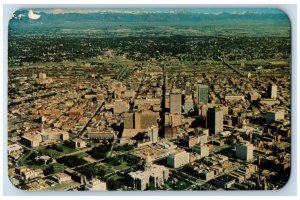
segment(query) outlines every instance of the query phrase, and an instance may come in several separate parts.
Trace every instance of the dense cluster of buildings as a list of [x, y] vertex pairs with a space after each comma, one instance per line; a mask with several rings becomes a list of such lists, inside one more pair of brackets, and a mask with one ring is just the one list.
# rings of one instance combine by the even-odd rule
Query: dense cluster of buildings
[[[110, 156], [119, 156], [118, 152], [114, 152], [114, 145], [134, 145], [134, 149], [128, 153], [146, 161], [142, 170], [137, 162], [130, 172], [124, 170], [124, 177], [130, 179], [129, 184], [119, 189], [143, 190], [170, 187], [171, 180], [182, 173], [200, 180], [200, 182], [194, 182], [181, 175], [180, 180], [189, 182], [192, 187], [206, 186], [227, 189], [247, 188], [256, 189], [278, 187], [278, 183], [288, 172], [290, 160], [290, 88], [285, 76], [274, 78], [254, 75], [243, 77], [225, 71], [225, 75], [208, 72], [192, 72], [184, 68], [180, 69], [160, 67], [154, 64], [146, 69], [135, 67], [133, 73], [125, 79], [117, 79], [124, 75], [113, 72], [101, 75], [93, 75], [85, 79], [84, 75], [95, 71], [95, 66], [89, 65], [79, 68], [76, 80], [72, 71], [76, 66], [71, 67], [59, 76], [49, 69], [48, 73], [42, 72], [35, 76], [30, 76], [22, 70], [10, 72], [9, 90], [14, 91], [9, 93], [9, 104], [8, 117], [9, 147], [10, 165], [17, 170], [11, 173], [23, 177], [19, 181], [12, 175], [15, 185], [26, 180], [25, 187], [39, 190], [63, 185], [75, 189], [94, 191], [109, 189], [102, 177], [92, 177], [88, 179], [77, 170], [81, 165], [76, 168], [70, 167], [59, 173], [53, 172], [51, 180], [43, 182], [44, 171], [31, 168], [25, 165], [16, 167], [20, 163], [19, 159], [26, 156], [28, 149], [38, 152], [53, 144], [68, 144], [72, 150], [87, 153], [97, 145], [112, 144]], [[88, 155], [85, 162], [103, 162]], [[67, 154], [63, 148], [56, 160], [59, 164], [62, 156]], [[40, 71], [47, 71], [41, 67]]]

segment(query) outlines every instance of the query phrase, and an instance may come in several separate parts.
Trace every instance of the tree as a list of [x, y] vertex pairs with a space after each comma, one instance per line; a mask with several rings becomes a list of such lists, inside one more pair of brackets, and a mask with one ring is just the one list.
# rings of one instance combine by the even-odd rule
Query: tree
[[119, 189], [122, 185], [122, 183], [119, 179], [113, 180], [115, 179], [109, 179], [107, 183], [108, 188], [111, 190], [115, 190]]
[[68, 166], [69, 167], [73, 167], [85, 164], [87, 162], [81, 158], [77, 157], [79, 156], [74, 155], [72, 156], [66, 156], [62, 157], [57, 160], [60, 163], [62, 163]]
[[97, 159], [101, 159], [106, 157], [108, 152], [110, 151], [110, 145], [106, 146], [103, 145], [103, 146], [94, 147], [90, 152], [89, 150], [89, 154], [93, 157]]
[[135, 165], [140, 162], [140, 158], [137, 157], [132, 155], [123, 155], [123, 157], [124, 161], [125, 161], [130, 165]]
[[104, 160], [109, 164], [114, 166], [118, 166], [118, 165], [122, 164], [123, 160], [123, 157], [121, 156], [117, 156], [113, 157], [109, 157]]
[[54, 164], [44, 170], [44, 174], [47, 175], [53, 174], [54, 173], [61, 172], [65, 169], [65, 165], [57, 163]]
[[74, 145], [72, 141], [67, 141], [69, 140], [66, 141], [65, 140], [63, 144], [68, 147], [70, 148], [74, 148]]
[[94, 177], [98, 174], [99, 170], [97, 166], [89, 165], [87, 166], [85, 166], [77, 170], [79, 171], [79, 172], [85, 175], [89, 178], [90, 178]]

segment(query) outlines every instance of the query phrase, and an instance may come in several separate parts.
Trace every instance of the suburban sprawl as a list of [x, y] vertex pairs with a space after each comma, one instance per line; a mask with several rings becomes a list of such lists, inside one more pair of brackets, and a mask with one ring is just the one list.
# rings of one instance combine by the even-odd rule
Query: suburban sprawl
[[[74, 30], [57, 26], [47, 29], [37, 28], [51, 22], [43, 21], [43, 17], [54, 18], [55, 14], [44, 13], [40, 11], [41, 18], [36, 20], [13, 18], [9, 27], [8, 108], [8, 172], [11, 183], [18, 188], [25, 190], [54, 191], [62, 190], [81, 191], [98, 191], [117, 190], [121, 191], [142, 190], [274, 190], [282, 188], [289, 179], [291, 159], [291, 74], [289, 25], [285, 26], [285, 18], [278, 20], [283, 29], [266, 32], [262, 24], [256, 26], [261, 35], [256, 35], [254, 27], [243, 26], [232, 29], [226, 28], [226, 24], [200, 25], [193, 27], [193, 20], [184, 25], [165, 25], [155, 18], [160, 14], [152, 13], [155, 24], [145, 25], [140, 21], [134, 26], [134, 19], [147, 14], [120, 14], [119, 18], [110, 19], [117, 13], [107, 13], [99, 16], [112, 21], [110, 26], [106, 24], [102, 31], [79, 29]], [[80, 19], [80, 14], [64, 14], [67, 19], [74, 17]], [[126, 27], [127, 16], [133, 17], [132, 22]], [[173, 13], [173, 15], [185, 17], [188, 13]], [[79, 25], [71, 21], [67, 21], [67, 26]], [[256, 18], [252, 17], [247, 23], [254, 24]], [[272, 27], [272, 22], [266, 22], [265, 27]], [[257, 21], [270, 20], [279, 16], [270, 19], [260, 18]], [[31, 24], [27, 32], [26, 23]], [[162, 23], [162, 27], [158, 27], [155, 23]]]

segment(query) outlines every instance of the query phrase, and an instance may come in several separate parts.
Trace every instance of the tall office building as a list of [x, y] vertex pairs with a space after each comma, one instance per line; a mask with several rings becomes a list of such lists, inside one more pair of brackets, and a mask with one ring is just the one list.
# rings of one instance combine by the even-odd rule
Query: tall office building
[[201, 104], [198, 106], [198, 108], [199, 106], [198, 111], [199, 116], [203, 117], [207, 117], [207, 112], [208, 108], [207, 104]]
[[206, 85], [201, 85], [201, 84], [197, 86], [197, 101], [198, 105], [201, 103], [208, 103], [208, 86]]
[[207, 114], [207, 128], [209, 128], [209, 133], [212, 134], [218, 133], [223, 131], [223, 113], [222, 109], [218, 108], [209, 108]]
[[173, 127], [170, 126], [166, 127], [165, 126], [164, 132], [165, 130], [164, 134], [164, 138], [176, 138], [177, 134], [177, 127]]
[[142, 110], [144, 111], [140, 111], [133, 113], [124, 113], [124, 129], [130, 129], [147, 130], [153, 126], [157, 126], [157, 122], [159, 118], [159, 113], [148, 110]]
[[253, 145], [249, 142], [243, 142], [245, 143], [240, 143], [236, 145], [236, 156], [241, 159], [247, 161], [251, 159], [253, 159]]
[[124, 129], [134, 129], [135, 127], [134, 117], [134, 113], [124, 113]]
[[208, 156], [209, 156], [209, 147], [207, 145], [203, 144], [199, 144], [195, 145], [192, 149], [194, 153], [195, 152], [199, 154], [201, 158]]
[[[159, 114], [158, 112], [154, 112], [149, 110], [144, 110], [142, 111], [134, 113], [136, 114], [135, 118], [137, 123], [135, 125], [136, 127], [134, 128], [148, 129], [148, 128], [153, 126], [157, 126], [157, 123], [159, 118]], [[140, 119], [136, 119], [139, 117], [140, 117]]]
[[185, 97], [184, 108], [184, 113], [187, 114], [194, 109], [194, 103], [192, 97], [193, 96], [187, 96]]
[[278, 98], [277, 97], [277, 86], [272, 84], [271, 83], [268, 87], [268, 97], [274, 99]]
[[158, 128], [156, 126], [152, 126], [151, 129], [150, 127], [147, 133], [147, 134], [149, 138], [151, 142], [152, 140], [152, 143], [156, 143], [158, 140]]
[[190, 82], [187, 82], [185, 86], [185, 95], [187, 96], [191, 95], [191, 87]]
[[175, 114], [181, 114], [181, 109], [182, 101], [181, 97], [182, 98], [181, 94], [177, 93], [172, 93], [174, 94], [170, 94], [170, 113]]
[[135, 112], [134, 115], [134, 128], [137, 129], [141, 129], [141, 119], [140, 112]]
[[[124, 113], [124, 128], [122, 133], [122, 137], [126, 137], [129, 138], [133, 137], [140, 132], [147, 132], [150, 128], [154, 126], [157, 127], [158, 125], [159, 116], [159, 112], [154, 112], [150, 110], [141, 110], [143, 111], [139, 111], [132, 113]], [[155, 137], [156, 132], [155, 131], [153, 137]], [[155, 139], [156, 138], [152, 139], [155, 140]]]

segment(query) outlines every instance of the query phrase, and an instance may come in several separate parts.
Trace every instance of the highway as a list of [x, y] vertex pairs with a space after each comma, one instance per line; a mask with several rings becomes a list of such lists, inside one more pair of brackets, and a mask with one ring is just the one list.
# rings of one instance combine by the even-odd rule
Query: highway
[[223, 59], [219, 57], [219, 58], [223, 63], [223, 64], [234, 71], [238, 74], [243, 77], [245, 77], [247, 76], [240, 71], [234, 67], [232, 66]]

